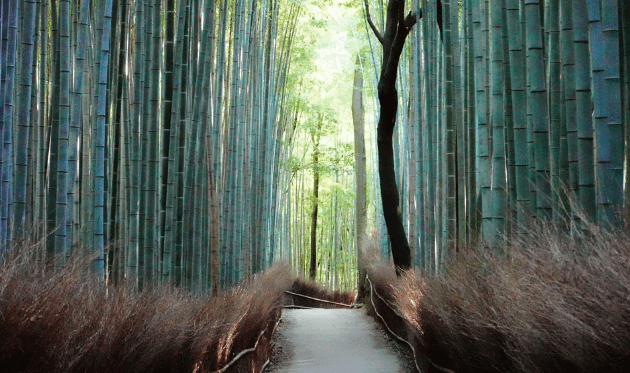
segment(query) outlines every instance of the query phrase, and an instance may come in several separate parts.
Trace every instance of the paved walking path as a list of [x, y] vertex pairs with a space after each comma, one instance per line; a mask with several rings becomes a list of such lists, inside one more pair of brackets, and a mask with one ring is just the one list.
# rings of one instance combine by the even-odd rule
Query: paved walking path
[[352, 372], [363, 373], [392, 372], [396, 373], [405, 371], [395, 352], [391, 348], [379, 331], [375, 328], [374, 321], [368, 318], [363, 309], [288, 309], [283, 311], [284, 322], [280, 337], [288, 350], [288, 357], [277, 372], [286, 373]]

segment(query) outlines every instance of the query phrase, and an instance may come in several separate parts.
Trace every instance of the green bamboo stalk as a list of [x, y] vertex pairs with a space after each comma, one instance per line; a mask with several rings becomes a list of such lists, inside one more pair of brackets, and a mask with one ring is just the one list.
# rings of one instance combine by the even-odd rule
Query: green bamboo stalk
[[[29, 142], [30, 133], [32, 110], [32, 92], [34, 91], [33, 80], [35, 46], [36, 6], [35, 0], [25, 1], [21, 47], [22, 51], [21, 68], [21, 78], [17, 112], [21, 113], [17, 129], [17, 144], [25, 144]], [[15, 154], [15, 189], [13, 226], [13, 238], [19, 240], [25, 238], [29, 224], [26, 217], [27, 192], [26, 183], [29, 166], [29, 155], [27, 146], [17, 146]]]
[[14, 157], [13, 134], [13, 110], [15, 93], [14, 86], [16, 75], [16, 63], [18, 20], [19, 15], [17, 0], [4, 2], [2, 10], [3, 28], [2, 50], [3, 54], [2, 78], [4, 85], [2, 92], [2, 99], [0, 103], [0, 117], [2, 121], [0, 138], [2, 149], [2, 163], [0, 169], [0, 181], [1, 185], [0, 192], [0, 249], [11, 240], [11, 225], [8, 220], [12, 216], [13, 202], [13, 169]]
[[100, 7], [97, 11], [95, 6], [95, 12], [90, 11], [86, 13], [84, 25], [78, 25], [85, 28], [85, 33], [89, 39], [86, 43], [86, 60], [85, 64], [88, 68], [84, 75], [86, 79], [85, 90], [88, 94], [83, 95], [81, 103], [83, 110], [80, 132], [81, 149], [86, 150], [81, 152], [79, 161], [81, 165], [79, 169], [80, 175], [77, 179], [81, 181], [79, 188], [80, 193], [76, 224], [80, 226], [78, 232], [80, 242], [86, 242], [89, 249], [93, 241], [94, 231], [94, 201], [92, 169], [93, 141], [95, 130], [94, 126], [97, 118], [97, 111], [95, 107], [95, 98], [98, 87], [99, 58], [97, 53], [99, 42], [96, 32], [91, 32], [96, 25], [93, 15], [97, 12], [102, 13]]
[[[130, 97], [132, 92], [131, 85], [131, 76], [122, 73], [126, 70], [131, 68], [133, 56], [128, 47], [121, 47], [121, 56], [123, 69], [119, 70], [119, 78], [123, 87], [121, 101], [122, 128], [121, 135], [122, 136], [121, 163], [122, 170], [121, 175], [121, 195], [118, 216], [120, 231], [117, 241], [121, 243], [116, 248], [117, 253], [115, 269], [117, 274], [115, 279], [116, 283], [120, 283], [127, 282], [127, 264], [130, 244], [130, 236], [129, 201], [131, 194], [131, 182], [132, 178], [131, 171], [131, 130], [132, 132], [131, 116], [133, 112], [131, 108], [132, 103]], [[130, 45], [131, 29], [133, 15], [135, 11], [130, 0], [127, 0], [125, 5], [126, 11], [122, 16], [125, 17], [123, 31], [125, 34], [126, 45]], [[116, 241], [110, 241], [111, 244]]]
[[[205, 136], [206, 126], [201, 123], [202, 115], [207, 109], [204, 97], [204, 87], [207, 87], [209, 77], [209, 60], [207, 56], [209, 52], [209, 27], [205, 27], [202, 31], [199, 57], [196, 63], [197, 80], [194, 89], [193, 103], [194, 107], [192, 120], [188, 158], [187, 193], [184, 197], [192, 206], [191, 223], [189, 231], [191, 246], [188, 250], [188, 267], [186, 275], [190, 280], [189, 285], [194, 291], [202, 292], [202, 231], [207, 225], [203, 224], [206, 193], [203, 194], [202, 175], [206, 168], [201, 162], [205, 157]], [[194, 60], [197, 56], [191, 56]]]
[[591, 51], [591, 69], [594, 109], [594, 124], [596, 132], [596, 152], [597, 166], [596, 170], [597, 180], [598, 221], [605, 226], [617, 226], [621, 225], [620, 209], [623, 203], [623, 164], [624, 154], [620, 75], [619, 56], [618, 3], [614, 0], [606, 0], [598, 1], [588, 0], [589, 33], [589, 44]]
[[491, 211], [492, 221], [490, 231], [484, 230], [484, 238], [493, 245], [500, 245], [499, 239], [506, 234], [507, 198], [506, 169], [506, 143], [505, 139], [506, 125], [504, 96], [505, 84], [503, 66], [504, 62], [503, 47], [503, 0], [491, 0], [491, 7], [491, 64], [491, 99], [490, 103], [491, 111], [490, 121], [492, 125], [492, 162]]
[[[210, 84], [211, 57], [213, 48], [211, 34], [213, 27], [206, 24], [202, 33], [201, 52], [198, 71], [203, 77], [202, 84], [197, 85], [197, 91], [194, 99], [199, 102], [192, 121], [196, 121], [198, 126], [195, 155], [194, 196], [195, 200], [192, 262], [191, 284], [193, 289], [198, 292], [205, 291], [207, 268], [207, 247], [205, 243], [209, 241], [205, 227], [209, 226], [207, 219], [209, 202], [208, 198], [209, 194], [202, 192], [208, 188], [207, 168], [203, 161], [208, 159], [206, 144], [206, 134], [208, 130], [209, 104], [211, 95]], [[207, 3], [204, 11], [205, 19], [210, 18], [209, 24], [214, 26], [214, 14], [215, 10]]]
[[[457, 219], [458, 206], [457, 183], [457, 145], [456, 108], [458, 104], [455, 98], [456, 92], [456, 87], [454, 83], [455, 76], [458, 75], [454, 65], [454, 60], [457, 56], [453, 55], [453, 43], [457, 40], [458, 26], [456, 16], [458, 12], [456, 5], [452, 10], [451, 0], [445, 0], [443, 3], [444, 27], [444, 36], [443, 41], [445, 61], [445, 90], [444, 95], [446, 140], [445, 156], [446, 168], [445, 172], [446, 182], [446, 213], [445, 217], [446, 221], [446, 225], [445, 229], [447, 233], [444, 245], [445, 249], [455, 245], [459, 242]], [[451, 36], [455, 33], [455, 37]]]
[[40, 192], [37, 188], [38, 178], [37, 162], [38, 148], [38, 141], [39, 120], [42, 111], [38, 104], [40, 99], [42, 89], [39, 85], [39, 77], [37, 73], [39, 64], [37, 58], [41, 44], [41, 38], [39, 28], [39, 21], [41, 17], [42, 7], [38, 0], [35, 9], [35, 25], [33, 31], [34, 35], [33, 42], [33, 54], [31, 72], [32, 79], [31, 83], [31, 99], [29, 132], [29, 141], [30, 141], [28, 154], [27, 195], [25, 224], [31, 238], [37, 239], [39, 232], [39, 225], [37, 213], [37, 205]]
[[172, 231], [172, 215], [167, 217], [167, 205], [174, 202], [168, 198], [169, 184], [169, 168], [173, 166], [173, 160], [170, 154], [172, 148], [170, 144], [173, 139], [170, 132], [175, 129], [172, 120], [173, 99], [176, 94], [174, 87], [174, 73], [175, 57], [174, 52], [175, 30], [175, 24], [177, 17], [174, 0], [168, 0], [166, 3], [165, 16], [165, 26], [164, 53], [164, 70], [160, 78], [164, 82], [162, 87], [161, 98], [163, 106], [161, 122], [162, 120], [160, 151], [161, 157], [160, 184], [160, 222], [159, 241], [158, 246], [161, 250], [159, 260], [161, 266], [159, 271], [161, 275], [159, 279], [160, 283], [167, 283], [171, 281], [172, 277], [172, 248], [171, 243], [166, 241], [166, 230]]
[[[126, 24], [125, 15], [127, 2], [114, 2], [112, 9], [112, 29], [110, 39], [110, 64], [107, 84], [111, 110], [107, 117], [108, 125], [106, 133], [105, 183], [106, 187], [105, 201], [104, 240], [105, 246], [110, 246], [110, 243], [125, 239], [121, 227], [122, 221], [120, 214], [123, 199], [121, 191], [124, 186], [124, 176], [121, 170], [124, 160], [122, 138], [123, 134], [122, 121], [123, 110], [122, 93], [124, 86], [124, 57], [123, 50]], [[116, 244], [107, 251], [105, 257], [105, 275], [108, 281], [118, 283], [122, 276], [117, 270], [120, 257], [120, 245]]]
[[225, 230], [228, 253], [228, 264], [227, 273], [229, 284], [234, 284], [236, 277], [240, 247], [235, 241], [240, 238], [236, 236], [236, 230], [231, 228], [235, 227], [237, 218], [236, 201], [239, 176], [237, 162], [237, 146], [238, 95], [241, 66], [242, 61], [240, 55], [243, 49], [241, 28], [243, 22], [242, 2], [237, 2], [234, 6], [232, 25], [233, 25], [233, 46], [231, 58], [231, 73], [230, 78], [226, 84], [229, 84], [229, 111], [228, 126], [224, 140], [224, 153], [226, 164], [224, 171], [225, 178], [224, 181], [225, 185], [224, 194], [224, 217], [229, 228]]
[[466, 54], [467, 68], [466, 72], [467, 102], [467, 114], [465, 118], [467, 129], [467, 143], [470, 145], [466, 154], [467, 162], [467, 199], [469, 207], [467, 210], [467, 227], [466, 234], [467, 242], [472, 242], [476, 241], [480, 223], [479, 219], [480, 213], [478, 208], [476, 171], [477, 167], [477, 155], [475, 96], [475, 72], [473, 20], [472, 0], [468, 0], [465, 4], [466, 18], [466, 37], [467, 43]]
[[484, 235], [492, 231], [491, 198], [491, 161], [490, 157], [491, 151], [490, 136], [488, 127], [487, 108], [488, 105], [487, 100], [486, 83], [487, 68], [485, 59], [488, 52], [487, 38], [484, 34], [487, 28], [488, 14], [484, 3], [473, 2], [472, 7], [473, 36], [474, 38], [473, 55], [475, 62], [475, 108], [477, 128], [477, 136], [476, 140], [477, 146], [477, 173], [476, 177], [477, 181], [477, 207], [481, 213], [480, 230]]
[[549, 36], [547, 43], [548, 59], [547, 76], [549, 91], [549, 117], [550, 123], [549, 132], [551, 163], [551, 188], [552, 207], [554, 220], [557, 224], [568, 220], [567, 210], [562, 206], [566, 200], [566, 193], [567, 181], [560, 178], [561, 169], [567, 166], [560, 163], [561, 155], [561, 139], [566, 137], [566, 126], [561, 114], [561, 72], [560, 49], [559, 0], [552, 0], [548, 2], [546, 19]]
[[575, 67], [576, 109], [577, 139], [578, 175], [580, 208], [583, 210], [584, 218], [595, 223], [596, 215], [595, 180], [593, 154], [593, 127], [591, 115], [591, 107], [590, 52], [588, 34], [588, 17], [586, 0], [576, 0], [572, 2], [574, 37]]
[[146, 145], [143, 149], [143, 160], [144, 168], [142, 178], [142, 186], [143, 190], [141, 202], [143, 211], [142, 222], [142, 243], [141, 250], [142, 283], [141, 288], [147, 288], [153, 286], [159, 278], [157, 271], [159, 267], [158, 262], [159, 253], [158, 240], [158, 199], [159, 195], [158, 186], [159, 154], [159, 101], [160, 95], [159, 86], [160, 70], [159, 72], [160, 56], [159, 52], [161, 36], [161, 1], [150, 1], [146, 9], [148, 13], [145, 36], [148, 47], [145, 63], [145, 70], [146, 78], [144, 102], [148, 109], [145, 111], [143, 127], [143, 141]]
[[536, 189], [536, 216], [540, 219], [547, 220], [552, 218], [550, 166], [549, 124], [548, 103], [548, 94], [545, 76], [543, 42], [542, 38], [540, 5], [537, 0], [525, 0], [525, 17], [528, 31], [526, 35], [527, 49], [527, 68], [529, 85], [528, 92], [528, 120], [534, 140], [534, 144], [536, 179], [535, 185]]
[[517, 218], [517, 202], [518, 198], [517, 194], [516, 169], [515, 137], [514, 132], [514, 115], [512, 93], [512, 81], [510, 73], [510, 68], [511, 64], [510, 57], [510, 48], [509, 43], [510, 37], [508, 23], [508, 6], [507, 1], [502, 1], [502, 32], [503, 40], [502, 44], [503, 52], [503, 70], [505, 85], [505, 94], [504, 98], [506, 111], [505, 116], [505, 125], [507, 168], [507, 213], [506, 235], [510, 236], [516, 227], [518, 226], [514, 224]]
[[[624, 120], [624, 127], [626, 144], [630, 144], [630, 0], [621, 0], [619, 17], [622, 23], [623, 31], [622, 43], [623, 49], [623, 74], [624, 80], [623, 85], [622, 96], [623, 112], [625, 113]], [[625, 188], [625, 202], [628, 207], [625, 213], [630, 215], [630, 186], [630, 172], [626, 171]], [[626, 165], [630, 165], [630, 150], [628, 146], [626, 146]]]
[[219, 252], [214, 254], [218, 256], [219, 266], [222, 270], [219, 279], [220, 285], [225, 285], [226, 270], [222, 265], [225, 261], [227, 257], [227, 246], [225, 230], [225, 210], [219, 205], [219, 201], [223, 201], [224, 183], [224, 169], [223, 165], [226, 160], [221, 150], [222, 140], [222, 130], [224, 126], [223, 120], [225, 115], [223, 115], [225, 102], [224, 83], [228, 68], [226, 61], [227, 18], [228, 11], [227, 2], [222, 2], [219, 12], [218, 33], [218, 40], [215, 41], [216, 47], [216, 71], [213, 92], [213, 126], [212, 130], [213, 144], [213, 161], [212, 169], [214, 173], [214, 187], [216, 190], [215, 200], [213, 206], [220, 210], [212, 217], [220, 220], [215, 225], [219, 231]]
[[[120, 30], [121, 26], [120, 17], [120, 9], [118, 2], [114, 2], [112, 8], [111, 35], [109, 68], [108, 79], [106, 85], [109, 93], [108, 98], [111, 104], [106, 120], [108, 125], [106, 131], [105, 165], [104, 180], [105, 189], [104, 204], [104, 245], [107, 246], [110, 239], [114, 233], [117, 219], [113, 218], [113, 212], [117, 207], [116, 199], [119, 177], [115, 173], [117, 162], [120, 157], [115, 152], [120, 149], [119, 136], [120, 131], [119, 108], [119, 89], [121, 85], [118, 78], [119, 58], [120, 55], [119, 50], [120, 45], [117, 41], [119, 40], [121, 34]], [[105, 268], [105, 276], [108, 281], [112, 280], [113, 263], [112, 259], [115, 254], [116, 249], [106, 252], [104, 264]]]
[[56, 268], [61, 268], [65, 263], [65, 256], [69, 254], [69, 246], [67, 240], [67, 203], [68, 181], [67, 177], [68, 171], [68, 156], [69, 136], [70, 114], [70, 43], [70, 5], [68, 0], [61, 0], [59, 5], [60, 70], [59, 113], [58, 142], [58, 152], [56, 208], [55, 253], [58, 259], [55, 263]]
[[187, 157], [186, 148], [187, 144], [186, 137], [189, 122], [187, 112], [189, 106], [192, 99], [189, 94], [193, 86], [190, 74], [191, 70], [190, 43], [192, 8], [191, 3], [189, 0], [186, 4], [185, 17], [185, 24], [183, 34], [183, 41], [182, 45], [184, 49], [182, 58], [181, 91], [181, 98], [179, 118], [180, 118], [178, 144], [178, 165], [177, 178], [178, 182], [177, 195], [178, 203], [176, 212], [177, 222], [175, 233], [176, 247], [175, 259], [176, 265], [176, 283], [182, 286], [186, 286], [186, 252], [184, 248], [184, 225], [185, 213], [188, 205], [185, 199], [185, 189], [186, 175], [184, 174]]
[[[39, 34], [41, 35], [39, 49], [39, 63], [38, 86], [39, 86], [38, 99], [39, 115], [37, 125], [37, 146], [33, 149], [37, 149], [36, 163], [35, 167], [37, 173], [35, 183], [35, 188], [37, 192], [35, 207], [35, 226], [37, 230], [36, 238], [40, 240], [44, 238], [47, 227], [46, 214], [46, 189], [45, 185], [46, 165], [46, 137], [45, 124], [47, 120], [47, 101], [44, 99], [47, 97], [46, 70], [43, 66], [46, 66], [48, 47], [48, 39], [47, 24], [49, 9], [46, 2], [42, 2], [39, 17]], [[44, 257], [45, 251], [41, 253], [40, 259]]]
[[96, 257], [94, 260], [94, 270], [99, 278], [104, 278], [105, 274], [104, 261], [104, 220], [105, 186], [104, 174], [105, 164], [105, 150], [106, 142], [105, 135], [107, 100], [107, 85], [109, 69], [109, 58], [111, 34], [112, 0], [106, 0], [104, 7], [104, 17], [100, 59], [98, 87], [98, 118], [94, 142], [95, 147], [92, 166], [94, 181], [93, 180], [95, 198], [94, 199], [94, 245], [93, 252]]
[[[413, 84], [414, 93], [413, 114], [414, 120], [412, 129], [415, 135], [414, 147], [417, 151], [415, 167], [412, 171], [415, 175], [415, 187], [414, 185], [416, 204], [416, 225], [415, 229], [418, 234], [416, 242], [416, 249], [413, 255], [414, 263], [414, 267], [423, 269], [424, 265], [424, 253], [427, 248], [426, 243], [425, 220], [424, 216], [425, 200], [425, 192], [423, 166], [423, 141], [424, 137], [423, 126], [423, 113], [421, 106], [423, 97], [422, 90], [422, 83], [420, 66], [422, 59], [421, 51], [422, 43], [422, 22], [420, 26], [413, 31], [413, 37], [412, 42], [413, 48], [412, 69], [414, 77]], [[415, 9], [418, 14], [420, 10], [420, 2], [415, 0]]]
[[[147, 236], [147, 211], [155, 200], [151, 200], [147, 204], [147, 197], [150, 193], [149, 188], [150, 169], [149, 165], [151, 152], [151, 145], [149, 142], [149, 136], [150, 132], [149, 128], [152, 124], [150, 120], [151, 113], [151, 100], [152, 64], [153, 51], [151, 49], [152, 39], [153, 9], [152, 0], [147, 0], [142, 3], [144, 18], [144, 32], [137, 36], [143, 39], [144, 51], [140, 64], [143, 72], [142, 91], [142, 96], [141, 106], [143, 104], [142, 115], [139, 119], [139, 130], [142, 153], [140, 155], [140, 160], [139, 203], [138, 219], [139, 223], [138, 242], [138, 285], [139, 289], [144, 289], [152, 285], [146, 281], [151, 276], [147, 274], [147, 251], [146, 246], [151, 244], [146, 242]], [[153, 259], [150, 253], [149, 260]]]
[[144, 37], [145, 24], [144, 1], [137, 0], [135, 4], [135, 27], [134, 50], [134, 67], [132, 115], [130, 138], [130, 162], [131, 172], [129, 206], [129, 218], [130, 222], [129, 237], [129, 247], [127, 251], [126, 266], [127, 279], [134, 286], [139, 286], [139, 280], [141, 275], [139, 266], [140, 254], [141, 226], [140, 215], [142, 160], [141, 122], [143, 117], [144, 101], [143, 87], [145, 78], [142, 63], [145, 51]]
[[76, 9], [79, 13], [76, 17], [76, 25], [73, 31], [76, 36], [76, 40], [73, 54], [74, 58], [74, 72], [73, 89], [71, 99], [71, 114], [69, 132], [68, 177], [68, 204], [73, 207], [69, 210], [68, 219], [68, 242], [72, 250], [76, 243], [75, 236], [80, 235], [81, 225], [81, 211], [80, 207], [81, 197], [77, 196], [81, 186], [77, 173], [79, 166], [83, 167], [83, 164], [79, 162], [79, 153], [78, 153], [80, 134], [84, 113], [89, 110], [83, 107], [84, 93], [86, 89], [85, 79], [86, 63], [86, 53], [88, 34], [88, 28], [89, 12], [90, 6], [89, 2], [82, 2], [80, 9]]
[[430, 84], [429, 76], [431, 75], [433, 66], [430, 62], [430, 29], [433, 25], [429, 22], [430, 18], [429, 15], [432, 11], [426, 0], [423, 0], [422, 9], [426, 11], [421, 22], [423, 38], [423, 49], [424, 69], [423, 73], [424, 79], [424, 104], [423, 121], [426, 135], [423, 142], [423, 174], [426, 175], [426, 198], [424, 208], [426, 239], [424, 257], [424, 268], [426, 272], [431, 273], [433, 266], [433, 261], [435, 246], [435, 226], [434, 205], [435, 197], [434, 192], [435, 188], [434, 184], [432, 168], [433, 142], [433, 126], [428, 123], [432, 123], [431, 112], [432, 107], [431, 94], [434, 91]]
[[464, 117], [466, 112], [465, 103], [465, 84], [463, 84], [465, 77], [465, 70], [466, 66], [464, 57], [465, 41], [465, 31], [460, 27], [460, 23], [465, 23], [465, 14], [463, 10], [464, 4], [461, 3], [462, 11], [460, 12], [460, 2], [456, 1], [454, 9], [451, 10], [450, 24], [453, 35], [452, 40], [454, 76], [453, 75], [454, 97], [454, 119], [456, 135], [456, 154], [455, 158], [456, 166], [456, 201], [457, 205], [456, 216], [456, 251], [459, 251], [462, 245], [465, 241], [465, 235], [467, 222], [466, 215], [466, 185], [467, 181], [466, 172], [466, 158], [467, 144], [465, 139], [466, 135], [466, 129]]
[[50, 7], [51, 29], [50, 35], [51, 41], [51, 71], [50, 75], [51, 81], [49, 129], [48, 131], [49, 141], [47, 169], [46, 175], [47, 179], [46, 210], [46, 249], [47, 259], [53, 258], [56, 253], [55, 245], [56, 217], [57, 187], [58, 147], [59, 124], [60, 68], [59, 46], [60, 42], [59, 37], [59, 17], [56, 2], [52, 2]]
[[[180, 221], [177, 210], [181, 207], [181, 201], [178, 197], [179, 185], [184, 181], [179, 177], [180, 167], [180, 154], [181, 128], [181, 111], [185, 104], [186, 80], [185, 63], [184, 31], [187, 24], [186, 12], [188, 8], [188, 0], [178, 2], [177, 15], [177, 31], [175, 35], [173, 58], [173, 68], [170, 116], [170, 126], [168, 146], [168, 167], [166, 187], [163, 249], [162, 268], [162, 283], [170, 282], [180, 286], [181, 280], [181, 263], [180, 238], [177, 234]], [[167, 44], [169, 39], [167, 35]]]
[[[562, 63], [563, 90], [564, 110], [565, 116], [564, 121], [566, 129], [567, 143], [568, 178], [567, 183], [567, 187], [570, 199], [576, 202], [579, 189], [578, 176], [578, 133], [576, 115], [577, 109], [576, 105], [575, 56], [574, 45], [573, 16], [572, 5], [568, 2], [560, 2], [560, 23], [561, 27], [560, 44], [560, 56]], [[573, 210], [570, 217], [573, 222], [579, 217]]]
[[197, 46], [200, 41], [200, 34], [198, 28], [198, 8], [191, 3], [190, 12], [189, 41], [187, 45], [190, 50], [188, 57], [189, 64], [188, 73], [188, 81], [192, 82], [188, 86], [185, 118], [187, 122], [185, 126], [186, 130], [184, 154], [184, 165], [185, 175], [183, 175], [184, 182], [183, 209], [183, 222], [182, 233], [183, 237], [182, 258], [182, 272], [183, 282], [186, 287], [191, 287], [192, 261], [193, 240], [194, 198], [194, 181], [195, 153], [197, 136], [193, 135], [197, 130], [196, 123], [194, 120], [193, 108], [197, 107], [195, 100], [200, 96], [197, 92], [198, 87], [202, 81], [199, 75], [198, 62], [204, 60], [197, 57]]

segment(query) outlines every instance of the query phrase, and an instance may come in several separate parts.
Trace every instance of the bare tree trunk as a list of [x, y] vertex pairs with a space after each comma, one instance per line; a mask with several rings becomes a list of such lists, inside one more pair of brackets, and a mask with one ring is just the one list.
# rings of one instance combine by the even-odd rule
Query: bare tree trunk
[[365, 2], [367, 20], [383, 48], [383, 61], [378, 86], [378, 95], [380, 103], [380, 115], [377, 130], [377, 141], [379, 162], [379, 174], [384, 217], [391, 243], [392, 253], [397, 275], [401, 275], [401, 271], [411, 268], [411, 258], [409, 245], [403, 225], [395, 174], [394, 161], [394, 155], [392, 141], [398, 106], [398, 93], [396, 87], [396, 82], [398, 66], [406, 38], [419, 17], [412, 12], [404, 17], [404, 1], [394, 0], [388, 1], [385, 31], [383, 35], [379, 32], [370, 17], [367, 0]]
[[317, 227], [318, 205], [319, 183], [320, 176], [319, 167], [319, 148], [321, 124], [323, 117], [318, 122], [316, 133], [312, 135], [314, 145], [313, 158], [313, 171], [314, 175], [313, 194], [313, 210], [311, 220], [311, 252], [309, 274], [311, 279], [316, 279], [317, 259]]
[[355, 204], [356, 226], [355, 230], [356, 238], [355, 242], [357, 249], [358, 279], [358, 293], [357, 300], [361, 300], [365, 292], [365, 267], [362, 256], [362, 251], [364, 244], [367, 212], [366, 195], [366, 162], [364, 124], [363, 85], [363, 79], [359, 56], [357, 56], [354, 78], [353, 90], [352, 111], [354, 126], [355, 154], [356, 174], [355, 178], [356, 184], [356, 200]]

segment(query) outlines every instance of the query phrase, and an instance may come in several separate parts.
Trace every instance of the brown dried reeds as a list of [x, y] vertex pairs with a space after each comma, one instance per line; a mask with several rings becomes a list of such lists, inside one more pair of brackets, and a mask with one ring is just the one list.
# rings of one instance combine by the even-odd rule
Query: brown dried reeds
[[138, 293], [129, 287], [107, 285], [93, 275], [87, 258], [74, 257], [60, 270], [43, 270], [36, 259], [35, 250], [18, 250], [10, 249], [0, 259], [0, 366], [4, 372], [204, 372], [215, 371], [225, 366], [242, 351], [253, 347], [258, 341], [258, 348], [229, 367], [229, 372], [258, 370], [267, 358], [272, 330], [280, 314], [283, 291], [290, 289], [292, 277], [287, 266], [278, 266], [238, 287], [213, 297], [197, 295], [169, 286], [161, 286]]
[[[368, 266], [370, 277], [381, 296], [386, 299], [404, 319], [406, 339], [413, 343], [427, 371], [440, 371], [436, 366], [460, 372], [626, 372], [630, 364], [630, 236], [624, 231], [609, 232], [590, 226], [587, 234], [572, 237], [544, 228], [522, 232], [507, 240], [501, 252], [482, 246], [464, 249], [447, 263], [441, 273], [435, 276], [425, 276], [412, 270], [399, 279], [392, 277], [393, 269], [382, 264]], [[396, 316], [389, 315], [391, 322], [396, 325]]]
[[[302, 307], [323, 308], [343, 308], [343, 305], [351, 306], [356, 298], [356, 292], [329, 291], [313, 280], [298, 277], [293, 280], [290, 291], [285, 297], [285, 305], [289, 305]], [[308, 297], [328, 301], [330, 302], [322, 302], [307, 298]], [[307, 297], [301, 297], [295, 294], [306, 296]]]

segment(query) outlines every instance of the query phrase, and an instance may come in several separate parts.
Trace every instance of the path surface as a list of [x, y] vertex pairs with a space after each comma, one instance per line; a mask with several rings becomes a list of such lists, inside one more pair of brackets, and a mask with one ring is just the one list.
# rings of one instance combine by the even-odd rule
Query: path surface
[[284, 326], [279, 337], [287, 350], [287, 360], [282, 364], [277, 372], [286, 373], [315, 373], [324, 372], [328, 373], [343, 372], [371, 373], [384, 372], [405, 372], [403, 365], [388, 343], [362, 309], [299, 309], [291, 310], [287, 309], [283, 311]]

